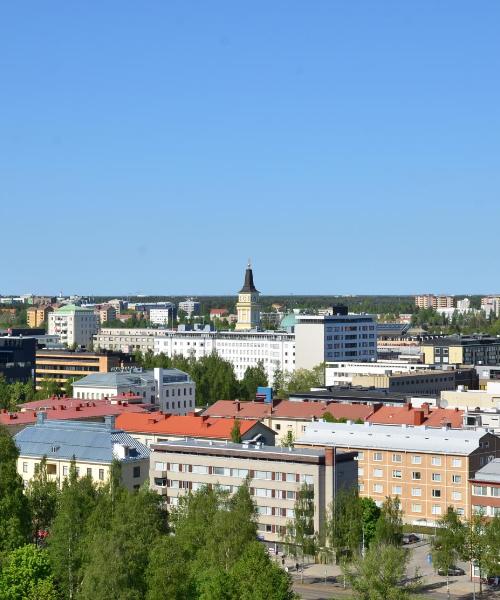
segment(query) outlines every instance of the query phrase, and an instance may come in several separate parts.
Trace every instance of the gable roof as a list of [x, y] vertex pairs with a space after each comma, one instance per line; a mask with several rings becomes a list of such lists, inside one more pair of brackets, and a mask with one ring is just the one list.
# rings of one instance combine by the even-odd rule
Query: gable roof
[[[138, 433], [147, 433], [180, 436], [203, 438], [231, 439], [231, 431], [236, 419], [226, 418], [211, 418], [204, 416], [187, 415], [183, 416], [156, 412], [150, 414], [124, 413], [117, 417], [116, 422], [117, 427], [129, 432]], [[240, 425], [240, 433], [244, 435], [250, 432], [256, 426], [267, 427], [256, 420], [241, 420]]]
[[112, 429], [110, 423], [91, 423], [79, 421], [44, 421], [25, 428], [14, 436], [15, 441], [21, 456], [46, 457], [50, 459], [73, 459], [84, 462], [111, 463], [117, 456], [114, 446], [121, 445], [129, 448], [129, 455], [125, 458], [118, 458], [122, 462], [130, 462], [149, 458], [149, 449], [137, 441], [129, 434], [117, 429]]

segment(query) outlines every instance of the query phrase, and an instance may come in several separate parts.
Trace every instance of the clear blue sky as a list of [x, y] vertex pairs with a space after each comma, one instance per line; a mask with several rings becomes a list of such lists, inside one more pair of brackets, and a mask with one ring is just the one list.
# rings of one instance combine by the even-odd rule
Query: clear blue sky
[[0, 13], [0, 294], [19, 292], [205, 294], [235, 292], [241, 284], [247, 257], [252, 256], [257, 287], [264, 293], [410, 293], [422, 291], [461, 293], [500, 291], [500, 1], [350, 1], [119, 1], [96, 2], [2, 2]]

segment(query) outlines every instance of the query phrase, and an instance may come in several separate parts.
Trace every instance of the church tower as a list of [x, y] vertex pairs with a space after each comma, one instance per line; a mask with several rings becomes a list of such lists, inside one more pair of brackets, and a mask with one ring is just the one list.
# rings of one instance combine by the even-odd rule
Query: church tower
[[259, 291], [254, 287], [253, 274], [251, 264], [249, 260], [246, 270], [244, 284], [239, 293], [237, 305], [236, 304], [238, 318], [235, 330], [248, 330], [257, 328], [260, 323]]

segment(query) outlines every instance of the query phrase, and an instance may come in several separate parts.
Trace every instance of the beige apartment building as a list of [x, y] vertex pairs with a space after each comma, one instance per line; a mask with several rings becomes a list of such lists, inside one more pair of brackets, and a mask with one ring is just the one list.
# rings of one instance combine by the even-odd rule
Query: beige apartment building
[[461, 389], [454, 391], [442, 391], [439, 403], [441, 407], [457, 407], [462, 409], [471, 410], [479, 409], [482, 410], [500, 410], [500, 382], [496, 381], [487, 382], [486, 390], [467, 390]]
[[471, 505], [468, 481], [474, 473], [491, 460], [500, 456], [500, 439], [484, 429], [469, 430], [433, 429], [423, 426], [418, 427], [363, 424], [334, 424], [320, 422], [308, 425], [304, 435], [296, 443], [302, 447], [334, 447], [338, 451], [356, 451], [358, 455], [358, 483], [360, 495], [373, 498], [380, 506], [387, 496], [398, 496], [401, 502], [405, 523], [433, 526], [445, 513], [448, 506], [453, 506], [461, 516], [471, 517]]
[[401, 373], [385, 374], [381, 373], [375, 374], [352, 374], [352, 386], [373, 387], [398, 392], [432, 395], [438, 394], [444, 390], [454, 390], [456, 386], [455, 383], [455, 373], [451, 371], [425, 370], [419, 370], [406, 373]]
[[452, 296], [440, 295], [436, 296], [432, 294], [427, 294], [425, 295], [419, 295], [415, 296], [415, 303], [416, 307], [423, 309], [434, 308], [434, 309], [443, 308], [454, 308], [454, 299]]
[[42, 326], [47, 320], [48, 313], [52, 311], [52, 309], [50, 306], [34, 306], [27, 309], [27, 321], [28, 327], [32, 328], [36, 328]]
[[285, 534], [287, 523], [294, 519], [294, 507], [298, 492], [303, 484], [313, 485], [315, 509], [314, 520], [316, 532], [322, 528], [327, 508], [332, 501], [336, 490], [357, 484], [357, 467], [354, 453], [336, 454], [333, 448], [311, 449], [292, 449], [247, 443], [239, 444], [193, 439], [184, 441], [166, 442], [151, 446], [150, 487], [163, 496], [168, 505], [175, 506], [180, 496], [205, 486], [218, 486], [232, 494], [249, 477], [250, 491], [257, 508], [258, 529], [259, 535], [264, 541], [275, 544], [279, 543]]
[[153, 352], [155, 347], [155, 337], [163, 334], [162, 330], [149, 328], [133, 328], [129, 329], [107, 328], [102, 328], [94, 337], [94, 347], [103, 350], [114, 350], [126, 353], [133, 353], [137, 351], [144, 353], [149, 351]]

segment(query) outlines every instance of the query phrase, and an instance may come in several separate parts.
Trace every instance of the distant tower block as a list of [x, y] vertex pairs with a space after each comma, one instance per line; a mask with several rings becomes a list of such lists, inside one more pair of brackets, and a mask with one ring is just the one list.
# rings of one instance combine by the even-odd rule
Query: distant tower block
[[253, 279], [253, 274], [250, 260], [249, 259], [245, 275], [244, 284], [238, 295], [238, 301], [236, 306], [238, 319], [235, 329], [239, 331], [254, 329], [258, 327], [260, 323], [259, 291], [255, 287]]

